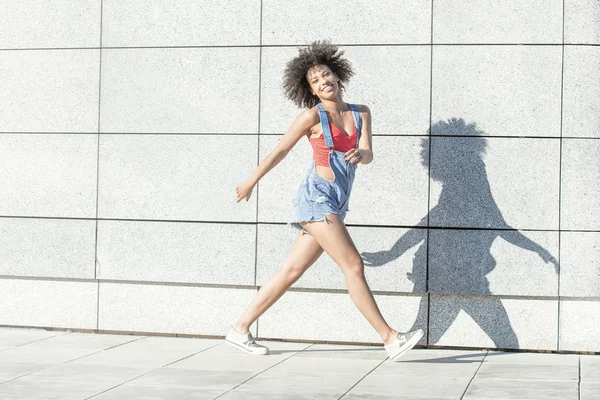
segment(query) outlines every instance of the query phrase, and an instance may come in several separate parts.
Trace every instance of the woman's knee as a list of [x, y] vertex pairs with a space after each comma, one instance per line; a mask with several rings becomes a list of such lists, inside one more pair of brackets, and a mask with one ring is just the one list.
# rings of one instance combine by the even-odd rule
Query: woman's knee
[[350, 255], [340, 267], [345, 275], [358, 276], [364, 276], [364, 264], [361, 256], [357, 253]]
[[303, 274], [305, 272], [303, 267], [296, 264], [288, 263], [284, 263], [282, 267], [280, 272], [283, 276], [286, 281], [289, 281], [289, 283], [293, 283], [299, 279]]

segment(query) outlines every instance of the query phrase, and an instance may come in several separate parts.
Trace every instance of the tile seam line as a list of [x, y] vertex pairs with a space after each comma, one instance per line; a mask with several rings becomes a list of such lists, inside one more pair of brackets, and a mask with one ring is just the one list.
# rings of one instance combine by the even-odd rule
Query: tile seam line
[[428, 148], [428, 158], [427, 171], [428, 175], [427, 188], [427, 216], [426, 225], [427, 229], [425, 235], [426, 244], [425, 269], [425, 291], [427, 294], [427, 302], [426, 331], [427, 336], [425, 339], [426, 344], [429, 345], [431, 332], [430, 328], [431, 324], [431, 295], [429, 292], [429, 275], [431, 242], [430, 241], [430, 226], [431, 194], [431, 167], [433, 140], [431, 135], [433, 108], [433, 75], [434, 49], [433, 45], [434, 29], [434, 0], [430, 1], [430, 39], [431, 45], [429, 49], [430, 62], [429, 79], [429, 125], [427, 134]]
[[[35, 343], [36, 343], [52, 338], [59, 336], [67, 335], [71, 333], [67, 331], [65, 331], [65, 332], [50, 336], [35, 340], [15, 346], [0, 350], [0, 352], [12, 349], [18, 348]], [[57, 331], [55, 332], [59, 332], [61, 331]], [[51, 331], [54, 332], [56, 331]]]
[[[561, 85], [560, 108], [560, 130], [559, 153], [558, 190], [558, 228], [560, 232], [562, 224], [562, 181], [563, 127], [564, 105], [564, 77], [565, 55], [565, 48], [564, 44], [565, 34], [565, 0], [562, 0], [562, 41], [563, 43], [561, 53]], [[558, 239], [557, 259], [558, 263], [557, 270], [557, 295], [559, 299], [557, 303], [557, 327], [556, 348], [559, 352], [561, 345], [561, 288], [561, 257], [562, 253], [561, 249], [562, 243], [561, 238], [562, 236], [559, 232]]]
[[[10, 379], [5, 381], [0, 382], [0, 385], [5, 383], [25, 377], [49, 370], [54, 368], [86, 357], [95, 354], [129, 343], [137, 341], [144, 338], [140, 337], [127, 342], [118, 344], [110, 347], [106, 349], [102, 349], [82, 356], [67, 360], [61, 363], [54, 364], [38, 370], [29, 372], [19, 376]], [[72, 332], [67, 331], [65, 334], [71, 334]], [[56, 335], [59, 336], [64, 336], [62, 335]]]
[[[100, 159], [100, 140], [101, 124], [102, 74], [102, 39], [103, 35], [102, 31], [103, 25], [103, 0], [100, 0], [100, 33], [99, 42], [100, 46], [99, 53], [99, 70], [98, 93], [98, 100], [97, 129], [98, 133], [97, 140], [96, 191], [95, 214], [95, 225], [94, 248], [94, 279], [96, 279], [98, 274], [98, 224], [99, 189]], [[96, 292], [96, 329], [99, 329], [100, 299], [100, 284], [98, 281]]]
[[460, 400], [463, 400], [471, 385], [475, 379], [486, 359], [489, 353], [489, 350], [486, 350], [486, 353], [484, 357], [481, 361], [479, 366], [470, 380], [465, 390], [460, 398]]
[[338, 400], [342, 400], [344, 396], [345, 396], [354, 388], [361, 382], [365, 379], [378, 368], [390, 358], [388, 357], [387, 357], [376, 365], [376, 366], [369, 371], [359, 379], [345, 392], [338, 398]]
[[[167, 332], [110, 330], [102, 329], [98, 330], [92, 329], [68, 328], [60, 327], [45, 327], [29, 326], [25, 327], [21, 326], [10, 326], [0, 325], [0, 328], [17, 329], [27, 329], [55, 331], [64, 331], [68, 333], [80, 333], [93, 335], [97, 334], [118, 335], [125, 335], [137, 337], [144, 339], [159, 337], [193, 339], [223, 340], [224, 336], [220, 335], [198, 334], [178, 334]], [[600, 355], [600, 352], [585, 350], [566, 350], [560, 351], [545, 349], [533, 348], [515, 349], [508, 348], [474, 347], [470, 347], [451, 345], [433, 345], [422, 347], [422, 349], [435, 350], [454, 350], [475, 351], [502, 352], [514, 354], [521, 353], [549, 354], [556, 355], [577, 355], [581, 356]], [[260, 340], [284, 343], [348, 345], [361, 345], [381, 348], [381, 342], [370, 342], [356, 341], [352, 342], [344, 341], [314, 340], [306, 340], [298, 342], [297, 339], [288, 339], [273, 337], [261, 337]]]
[[[261, 114], [261, 106], [262, 72], [262, 59], [263, 55], [262, 48], [262, 40], [263, 0], [260, 1], [259, 24], [259, 45], [260, 43], [258, 61], [258, 108], [257, 128], [258, 136], [257, 134], [256, 165], [256, 169], [260, 163], [260, 146]], [[257, 285], [258, 263], [258, 241], [259, 235], [257, 223], [255, 227], [254, 260], [254, 285]], [[259, 209], [260, 201], [259, 199], [260, 185], [257, 181], [256, 187], [255, 210], [255, 221], [258, 222], [259, 218]], [[255, 327], [257, 336], [258, 336], [258, 328], [260, 318], [257, 318]]]
[[[260, 289], [263, 285], [241, 285], [176, 282], [156, 281], [115, 280], [107, 279], [83, 279], [40, 277], [6, 276], [0, 275], [0, 280], [13, 280], [47, 282], [84, 283], [94, 283], [120, 285], [143, 286], [178, 287], [185, 287], [211, 289], [246, 290], [253, 290]], [[430, 294], [437, 297], [455, 297], [477, 299], [516, 300], [545, 301], [587, 301], [596, 302], [600, 301], [600, 296], [565, 296], [539, 295], [482, 294], [449, 293], [433, 292], [412, 292], [381, 290], [372, 290], [373, 294], [380, 296], [403, 297], [422, 297]], [[292, 287], [287, 291], [301, 293], [317, 293], [347, 295], [348, 293], [347, 289], [335, 288], [328, 288]]]
[[[118, 135], [127, 136], [205, 136], [224, 137], [233, 136], [242, 138], [256, 136], [283, 136], [283, 133], [240, 133], [224, 132], [220, 133], [206, 132], [107, 132], [85, 131], [84, 132], [62, 131], [54, 131], [50, 132], [40, 131], [3, 131], [0, 135], [66, 135], [70, 136], [75, 135], [101, 135], [114, 136]], [[529, 139], [552, 140], [568, 139], [571, 140], [600, 140], [600, 137], [586, 136], [520, 136], [498, 135], [482, 135], [475, 138], [471, 135], [442, 135], [436, 134], [432, 135], [426, 134], [415, 134], [409, 133], [405, 134], [385, 133], [374, 133], [373, 137], [387, 138], [385, 137], [396, 138], [457, 138], [476, 139], [480, 138], [493, 139]]]
[[[363, 224], [355, 224], [349, 223], [345, 225], [349, 227], [364, 228], [400, 229], [420, 229], [441, 230], [450, 231], [454, 230], [467, 231], [504, 231], [535, 232], [548, 232], [583, 233], [599, 233], [600, 230], [549, 229], [523, 228], [497, 228], [491, 227], [487, 228], [475, 227], [461, 227], [435, 226], [393, 225]], [[223, 221], [201, 220], [135, 219], [120, 218], [97, 218], [98, 221], [113, 222], [137, 222], [160, 223], [179, 223], [202, 224], [233, 225], [270, 225], [287, 226], [287, 222], [282, 222], [260, 221], [256, 222], [240, 221]], [[92, 217], [63, 217], [41, 216], [7, 215], [0, 215], [0, 219], [35, 219], [54, 220], [77, 221], [95, 221], [96, 219]]]
[[[345, 225], [349, 227], [366, 228], [373, 228], [396, 229], [400, 228], [405, 229], [418, 229], [425, 230], [423, 229], [443, 231], [452, 231], [456, 230], [463, 231], [501, 231], [516, 232], [514, 231], [523, 232], [550, 232], [548, 233], [557, 232], [576, 232], [587, 233], [585, 232], [595, 233], [599, 231], [585, 231], [567, 230], [545, 229], [523, 228], [514, 228], [510, 229], [504, 228], [497, 228], [459, 227], [429, 226], [430, 227], [422, 226], [400, 225], [382, 225], [354, 224], [350, 223]], [[285, 225], [285, 223], [277, 222], [260, 222], [257, 224], [270, 225]]]
[[580, 354], [578, 361], [578, 380], [577, 384], [578, 392], [578, 400], [582, 399], [581, 398], [581, 356]]
[[[133, 50], [156, 49], [213, 49], [246, 48], [294, 48], [307, 46], [310, 43], [287, 44], [278, 44], [222, 45], [162, 45], [140, 46], [104, 46], [100, 47], [96, 46], [82, 47], [37, 47], [15, 48], [0, 48], [0, 51], [50, 51], [73, 50], [95, 50], [99, 49], [116, 50]], [[583, 46], [596, 47], [600, 45], [596, 43], [559, 43], [561, 42], [535, 43], [526, 42], [518, 43], [489, 43], [485, 42], [479, 43], [461, 43], [451, 42], [445, 43], [418, 42], [414, 43], [333, 43], [333, 45], [343, 47], [390, 47], [445, 46], [470, 46], [492, 47], [503, 46], [509, 47], [522, 46], [538, 47], [563, 46]]]
[[110, 391], [149, 374], [159, 370], [168, 366], [174, 363], [179, 362], [194, 355], [198, 354], [202, 352], [210, 349], [219, 345], [218, 343], [205, 349], [203, 349], [195, 353], [191, 354], [169, 363], [159, 367], [153, 369], [145, 373], [139, 375], [135, 377], [124, 381], [118, 384], [100, 392], [96, 393], [93, 395], [85, 398], [84, 400], [88, 400]]
[[216, 400], [228, 393], [234, 390], [248, 382], [256, 377], [273, 368], [294, 357], [303, 351], [309, 348], [314, 346], [314, 343], [310, 343], [305, 347], [291, 355], [276, 363], [260, 371], [233, 387], [229, 389], [217, 396], [212, 399]]

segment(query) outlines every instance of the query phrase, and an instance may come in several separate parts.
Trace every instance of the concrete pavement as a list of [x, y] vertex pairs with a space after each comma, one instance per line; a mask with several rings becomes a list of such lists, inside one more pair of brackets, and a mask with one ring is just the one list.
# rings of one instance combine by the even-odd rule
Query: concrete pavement
[[364, 400], [418, 399], [422, 400], [461, 399], [470, 400], [481, 399], [600, 400], [600, 355], [521, 353], [513, 353], [478, 350], [413, 349], [397, 363], [389, 361], [382, 347], [258, 341], [272, 348], [269, 356], [255, 356], [244, 354], [216, 339], [206, 339], [85, 333], [0, 327], [0, 400], [52, 400], [109, 400], [266, 399], [323, 399]]

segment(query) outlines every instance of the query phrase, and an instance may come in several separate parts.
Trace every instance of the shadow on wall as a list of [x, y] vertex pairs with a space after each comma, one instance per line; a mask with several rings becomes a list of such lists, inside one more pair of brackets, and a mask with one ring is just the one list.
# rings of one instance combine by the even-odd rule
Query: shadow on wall
[[[362, 253], [366, 266], [381, 266], [401, 256], [412, 247], [420, 245], [414, 256], [412, 273], [408, 273], [408, 278], [414, 283], [413, 292], [492, 295], [486, 275], [495, 268], [496, 262], [491, 253], [492, 242], [499, 237], [516, 246], [538, 253], [543, 260], [554, 264], [557, 269], [559, 264], [548, 251], [507, 224], [491, 193], [483, 158], [487, 145], [483, 133], [476, 128], [475, 124], [465, 124], [464, 119], [452, 119], [447, 122], [441, 121], [431, 127], [430, 137], [421, 141], [421, 157], [424, 168], [430, 168], [430, 178], [442, 184], [439, 201], [419, 223], [419, 228], [414, 228], [401, 236], [390, 250], [373, 253]], [[497, 348], [519, 348], [519, 343], [504, 307], [498, 297], [444, 298], [433, 308], [430, 317], [428, 344], [436, 344], [452, 324], [461, 310], [469, 314], [494, 343]], [[416, 321], [427, 320], [427, 301], [421, 301]], [[414, 277], [425, 277], [425, 267], [429, 271], [427, 283]], [[426, 243], [428, 223], [429, 227], [429, 247]], [[427, 267], [427, 252], [429, 248], [429, 258]], [[479, 228], [464, 230], [459, 228]], [[430, 155], [430, 138], [432, 142]]]

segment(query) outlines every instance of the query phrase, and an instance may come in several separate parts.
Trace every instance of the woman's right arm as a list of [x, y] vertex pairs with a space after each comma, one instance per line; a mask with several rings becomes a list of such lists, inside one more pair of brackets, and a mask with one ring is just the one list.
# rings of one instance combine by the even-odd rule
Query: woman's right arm
[[245, 181], [236, 187], [237, 197], [237, 203], [243, 199], [249, 200], [253, 189], [260, 179], [265, 175], [281, 161], [286, 157], [289, 152], [301, 138], [307, 134], [311, 127], [319, 122], [319, 115], [317, 109], [311, 108], [300, 113], [287, 131], [281, 139], [276, 147], [268, 156], [263, 159], [250, 177]]

